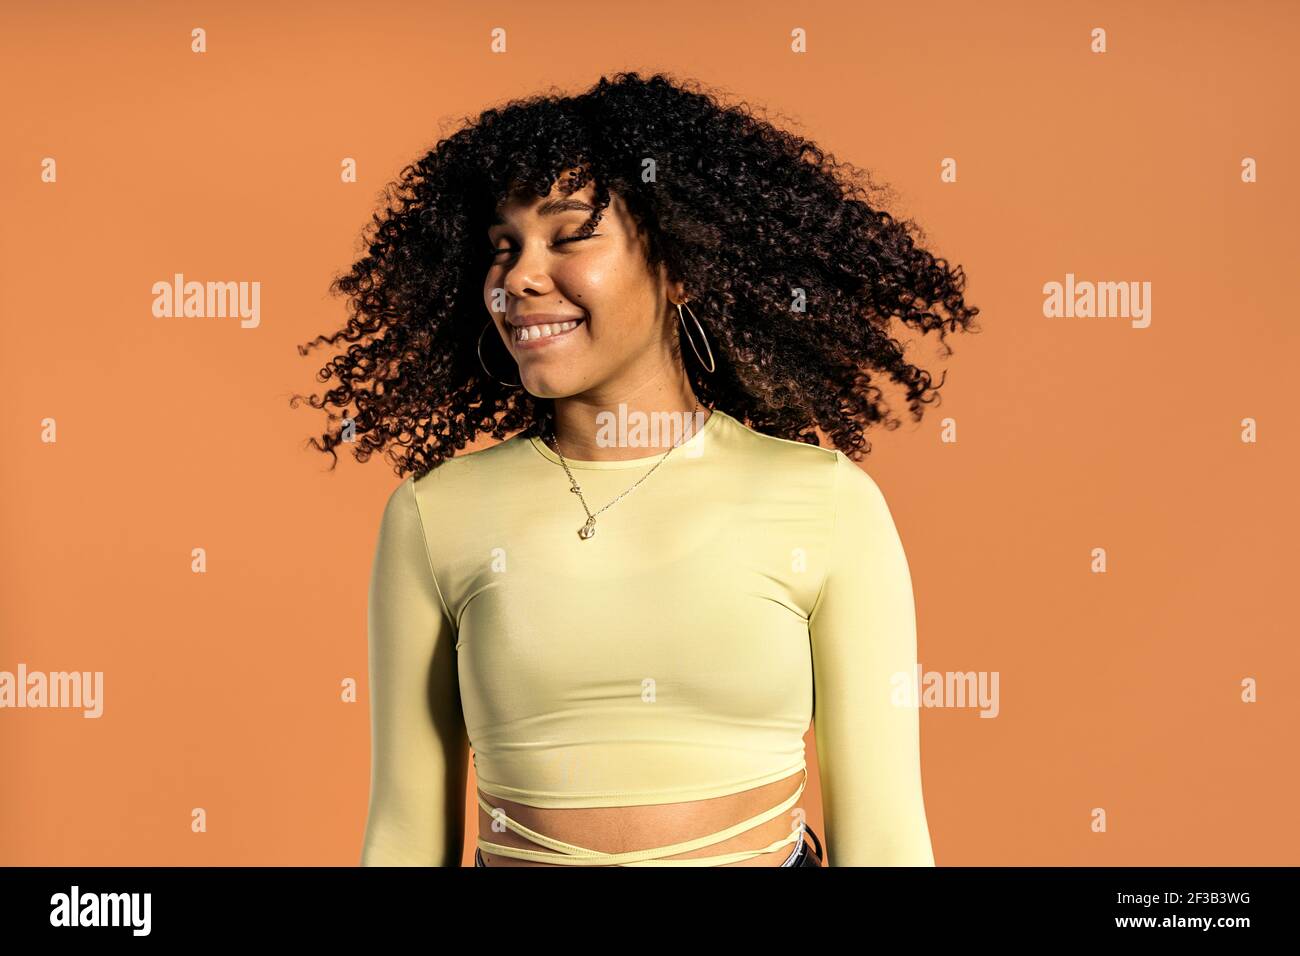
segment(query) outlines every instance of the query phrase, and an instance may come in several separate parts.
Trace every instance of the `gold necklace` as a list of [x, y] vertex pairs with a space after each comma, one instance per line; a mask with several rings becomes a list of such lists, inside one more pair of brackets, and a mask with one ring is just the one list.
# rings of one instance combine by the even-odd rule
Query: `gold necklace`
[[[570, 469], [559, 447], [552, 426], [551, 435], [552, 443], [571, 484], [570, 491], [578, 496], [587, 515], [587, 522], [577, 531], [579, 538], [585, 540], [591, 538], [595, 533], [595, 517], [616, 503], [628, 494], [649, 477], [687, 437], [686, 431], [649, 471], [619, 495], [595, 513], [591, 512], [582, 493], [580, 486]], [[703, 409], [697, 399], [695, 406], [696, 412]]]

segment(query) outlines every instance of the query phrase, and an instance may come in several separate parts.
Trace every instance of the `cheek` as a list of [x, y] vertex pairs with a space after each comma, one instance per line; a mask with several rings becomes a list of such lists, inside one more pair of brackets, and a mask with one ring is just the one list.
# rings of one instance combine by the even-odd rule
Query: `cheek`
[[558, 290], [561, 295], [585, 308], [598, 309], [616, 297], [618, 289], [617, 269], [608, 263], [597, 259], [580, 262], [576, 260], [565, 263], [556, 270], [554, 276]]
[[562, 264], [553, 275], [560, 294], [589, 313], [593, 319], [593, 326], [602, 325], [609, 328], [619, 324], [629, 317], [641, 314], [652, 291], [650, 284], [623, 257], [612, 254], [608, 256], [583, 256]]
[[[482, 294], [485, 305], [489, 312], [494, 312], [494, 305], [505, 309], [506, 301], [506, 296], [503, 289], [504, 275], [502, 270], [496, 267], [489, 267], [485, 275]], [[497, 289], [502, 289], [498, 294]]]

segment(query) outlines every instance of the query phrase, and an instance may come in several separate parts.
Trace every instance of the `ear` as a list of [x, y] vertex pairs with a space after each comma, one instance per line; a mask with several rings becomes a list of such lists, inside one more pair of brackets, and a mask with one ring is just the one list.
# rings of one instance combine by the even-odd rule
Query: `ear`
[[679, 280], [668, 283], [668, 299], [670, 303], [675, 306], [686, 301], [685, 283]]

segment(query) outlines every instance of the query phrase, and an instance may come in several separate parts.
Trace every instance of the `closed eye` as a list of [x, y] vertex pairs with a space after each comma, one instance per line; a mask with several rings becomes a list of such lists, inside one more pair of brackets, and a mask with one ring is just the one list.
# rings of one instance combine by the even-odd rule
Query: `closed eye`
[[[591, 235], [570, 237], [557, 240], [553, 245], [563, 245], [587, 240], [600, 235], [599, 233], [592, 233]], [[493, 259], [502, 253], [512, 251], [515, 246], [507, 246], [507, 247], [492, 249], [491, 254]]]

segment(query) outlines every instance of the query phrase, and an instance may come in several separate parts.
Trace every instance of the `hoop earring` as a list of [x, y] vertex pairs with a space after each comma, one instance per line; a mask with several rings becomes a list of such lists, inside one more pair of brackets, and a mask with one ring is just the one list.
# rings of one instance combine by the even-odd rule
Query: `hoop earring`
[[483, 360], [481, 348], [483, 335], [489, 326], [494, 325], [490, 318], [480, 333], [477, 350], [480, 363], [487, 375], [500, 384], [510, 387], [516, 387], [520, 385], [520, 382], [512, 383], [507, 383], [495, 378], [487, 367]]
[[[715, 370], [716, 364], [706, 336], [702, 326], [690, 308], [683, 303], [676, 305], [684, 334], [685, 334], [702, 366], [711, 373]], [[705, 365], [704, 360], [695, 344], [694, 340], [686, 326], [683, 311], [684, 306], [699, 330], [709, 356], [709, 364]]]

